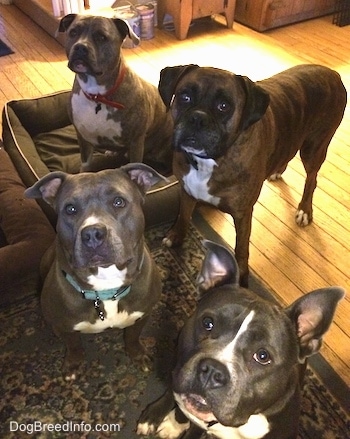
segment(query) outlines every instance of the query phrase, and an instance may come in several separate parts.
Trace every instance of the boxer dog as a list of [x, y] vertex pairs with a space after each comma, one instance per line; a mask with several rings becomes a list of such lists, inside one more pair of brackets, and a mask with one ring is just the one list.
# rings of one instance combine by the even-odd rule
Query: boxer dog
[[126, 21], [118, 18], [69, 14], [61, 19], [58, 31], [68, 33], [65, 46], [68, 59], [68, 67], [76, 74], [73, 86], [69, 108], [71, 119], [76, 129], [81, 155], [83, 172], [92, 170], [91, 163], [93, 150], [106, 151], [114, 155], [113, 168], [129, 162], [145, 162], [152, 165], [156, 163], [161, 173], [171, 170], [172, 153], [171, 146], [172, 120], [164, 105], [156, 87], [137, 76], [126, 64], [121, 52], [121, 46], [127, 35], [137, 44], [139, 40]]
[[306, 366], [302, 363], [320, 349], [323, 336], [331, 324], [338, 301], [344, 296], [344, 290], [336, 286], [316, 290], [303, 296], [285, 309], [274, 303], [261, 298], [251, 291], [243, 288], [239, 284], [238, 266], [233, 254], [224, 247], [206, 240], [207, 253], [197, 280], [201, 295], [195, 312], [185, 324], [179, 336], [176, 363], [172, 376], [172, 386], [160, 399], [149, 405], [141, 415], [137, 429], [139, 436], [152, 434], [165, 439], [191, 439], [200, 438], [204, 430], [211, 436], [221, 439], [297, 439], [300, 408], [302, 376]]
[[44, 280], [41, 298], [41, 304], [44, 317], [52, 326], [55, 333], [65, 342], [67, 348], [63, 368], [66, 380], [75, 380], [83, 355], [79, 333], [98, 333], [111, 327], [124, 328], [125, 349], [131, 358], [144, 370], [148, 370], [150, 361], [138, 339], [152, 309], [157, 302], [161, 292], [161, 282], [160, 275], [145, 244], [143, 235], [145, 224], [142, 208], [145, 192], [154, 184], [165, 178], [145, 164], [129, 164], [118, 169], [72, 175], [59, 171], [48, 174], [24, 192], [28, 198], [41, 198], [54, 208], [58, 216], [56, 241], [43, 257], [41, 269]]
[[347, 99], [346, 91], [338, 73], [328, 68], [316, 65], [302, 65], [294, 67], [265, 80], [255, 83], [249, 79], [220, 69], [190, 65], [164, 68], [160, 73], [159, 90], [164, 102], [171, 111], [174, 121], [173, 145], [175, 150], [172, 170], [182, 184], [182, 195], [179, 215], [176, 223], [164, 239], [164, 243], [170, 246], [181, 244], [197, 200], [212, 204], [232, 216], [236, 230], [235, 254], [240, 268], [242, 286], [248, 286], [248, 261], [253, 207], [258, 198], [264, 179], [278, 179], [298, 150], [306, 172], [304, 192], [296, 214], [297, 225], [305, 226], [312, 221], [312, 199], [316, 184], [317, 173], [325, 159], [328, 145], [342, 119]]

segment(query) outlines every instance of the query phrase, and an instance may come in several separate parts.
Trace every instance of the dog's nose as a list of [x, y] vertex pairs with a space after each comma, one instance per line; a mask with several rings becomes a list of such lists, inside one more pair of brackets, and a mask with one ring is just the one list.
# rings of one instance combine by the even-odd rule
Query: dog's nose
[[208, 124], [208, 117], [206, 113], [202, 111], [198, 110], [196, 111], [194, 111], [191, 116], [191, 122], [193, 126], [197, 129], [200, 129], [206, 127]]
[[88, 50], [86, 46], [83, 44], [76, 44], [74, 47], [74, 51], [75, 55], [83, 58], [88, 55]]
[[91, 248], [95, 249], [101, 245], [104, 242], [107, 235], [107, 230], [105, 226], [103, 225], [95, 225], [91, 226], [88, 226], [84, 228], [81, 232], [81, 238], [84, 245]]
[[198, 366], [198, 377], [202, 386], [205, 388], [210, 388], [210, 389], [222, 387], [226, 385], [229, 379], [227, 368], [223, 364], [216, 360], [208, 358], [201, 361]]

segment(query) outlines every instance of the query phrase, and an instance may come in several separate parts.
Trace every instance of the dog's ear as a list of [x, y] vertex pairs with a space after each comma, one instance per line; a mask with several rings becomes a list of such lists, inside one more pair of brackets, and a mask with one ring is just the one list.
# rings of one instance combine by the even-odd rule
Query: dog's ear
[[262, 118], [266, 111], [270, 101], [270, 96], [264, 89], [257, 85], [252, 81], [248, 78], [244, 76], [236, 75], [236, 77], [240, 82], [244, 90], [246, 97], [245, 105], [242, 114], [240, 127], [241, 131], [243, 131]]
[[69, 27], [77, 16], [77, 14], [68, 14], [61, 19], [59, 24], [58, 31], [62, 33], [67, 31]]
[[199, 66], [194, 64], [184, 65], [163, 68], [160, 73], [160, 78], [158, 88], [160, 95], [167, 109], [169, 109], [177, 85], [182, 78], [193, 69], [199, 68]]
[[142, 163], [130, 163], [119, 168], [128, 174], [131, 180], [135, 182], [141, 190], [144, 195], [152, 186], [161, 181], [168, 182], [168, 179], [160, 174], [155, 170], [151, 167]]
[[31, 198], [42, 199], [50, 205], [54, 206], [55, 199], [60, 187], [67, 177], [68, 174], [60, 171], [55, 171], [57, 172], [52, 172], [43, 177], [37, 182], [32, 186], [25, 190], [24, 194], [26, 198]]
[[230, 284], [239, 285], [239, 268], [233, 253], [223, 246], [208, 240], [204, 240], [203, 244], [207, 251], [199, 274], [196, 282], [199, 289], [202, 292], [214, 287], [226, 284]]
[[113, 21], [119, 32], [124, 40], [128, 35], [132, 41], [136, 46], [140, 43], [140, 39], [138, 35], [134, 32], [130, 25], [126, 20], [119, 18], [114, 18]]
[[344, 297], [345, 293], [344, 289], [339, 287], [330, 287], [316, 290], [305, 295], [297, 300], [285, 310], [295, 326], [300, 348], [299, 355], [299, 361], [304, 362], [305, 358], [311, 356], [319, 351], [322, 344], [322, 338], [329, 328], [332, 322], [336, 307], [339, 301]]

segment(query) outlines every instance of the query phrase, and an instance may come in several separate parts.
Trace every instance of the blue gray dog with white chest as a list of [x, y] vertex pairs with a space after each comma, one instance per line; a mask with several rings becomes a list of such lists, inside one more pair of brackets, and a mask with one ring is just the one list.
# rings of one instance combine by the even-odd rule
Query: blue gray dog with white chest
[[266, 300], [249, 290], [239, 286], [239, 275], [237, 263], [233, 255], [228, 249], [210, 241], [204, 241], [207, 253], [197, 280], [198, 288], [202, 294], [194, 313], [185, 324], [179, 336], [176, 364], [172, 374], [172, 383], [164, 395], [145, 409], [140, 418], [137, 431], [139, 435], [153, 434], [158, 437], [169, 439], [199, 439], [204, 431], [219, 439], [297, 439], [298, 423], [300, 411], [301, 387], [307, 358], [319, 351], [323, 336], [331, 324], [338, 301], [344, 297], [344, 290], [339, 287], [322, 288], [308, 293], [286, 308]]
[[96, 173], [83, 173], [72, 175], [59, 171], [50, 173], [26, 190], [25, 195], [29, 198], [41, 198], [53, 207], [57, 214], [57, 236], [55, 241], [43, 257], [41, 265], [41, 273], [44, 280], [41, 297], [41, 305], [44, 317], [56, 333], [65, 343], [66, 349], [63, 371], [66, 380], [74, 380], [79, 372], [83, 359], [83, 351], [79, 333], [98, 333], [110, 328], [124, 329], [125, 351], [142, 370], [150, 370], [150, 359], [139, 340], [143, 328], [153, 308], [159, 299], [162, 287], [159, 272], [144, 241], [145, 220], [143, 213], [143, 205], [146, 191], [153, 185], [165, 178], [148, 166], [141, 163], [133, 163], [117, 169], [104, 170]]
[[122, 53], [122, 44], [127, 36], [138, 44], [138, 37], [133, 31], [127, 21], [117, 18], [110, 18], [99, 16], [70, 14], [60, 19], [59, 32], [65, 32], [67, 37], [65, 46], [68, 59], [68, 66], [75, 74], [69, 108], [70, 116], [77, 133], [82, 162], [82, 171], [92, 171], [92, 159], [94, 150], [102, 151], [114, 156], [114, 167], [130, 162], [143, 162], [153, 166], [157, 163], [157, 170], [163, 173], [170, 173], [172, 156], [171, 145], [173, 122], [155, 86], [137, 75], [126, 63]]

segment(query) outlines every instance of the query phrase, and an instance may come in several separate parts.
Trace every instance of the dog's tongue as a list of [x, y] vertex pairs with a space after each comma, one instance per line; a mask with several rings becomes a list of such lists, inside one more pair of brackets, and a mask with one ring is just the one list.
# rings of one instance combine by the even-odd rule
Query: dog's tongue
[[74, 59], [70, 61], [69, 60], [68, 67], [75, 73], [87, 73], [88, 69], [88, 65], [83, 61], [80, 59]]
[[199, 395], [193, 394], [184, 397], [183, 400], [184, 404], [187, 410], [194, 416], [198, 419], [207, 422], [217, 421], [215, 415], [210, 411], [205, 399]]
[[80, 60], [76, 60], [71, 63], [70, 67], [74, 72], [79, 73], [87, 73], [88, 68], [86, 64]]

